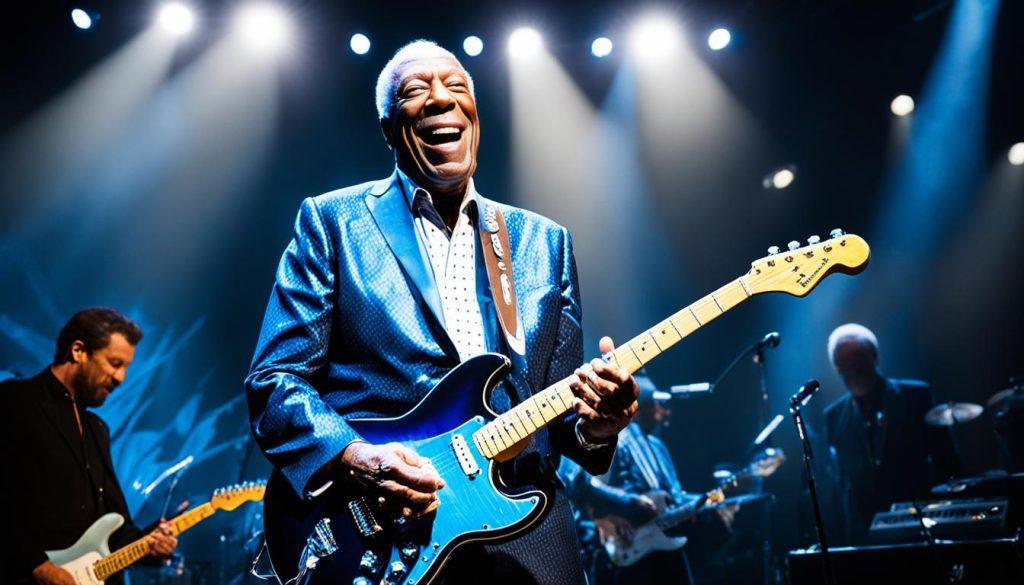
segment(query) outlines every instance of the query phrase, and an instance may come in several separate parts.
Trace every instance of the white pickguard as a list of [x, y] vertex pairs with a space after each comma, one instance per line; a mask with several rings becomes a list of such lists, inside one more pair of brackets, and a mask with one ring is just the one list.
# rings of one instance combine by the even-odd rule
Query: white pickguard
[[623, 542], [616, 538], [609, 538], [605, 544], [605, 548], [613, 563], [619, 566], [629, 566], [638, 561], [652, 551], [669, 551], [678, 549], [684, 546], [688, 538], [684, 536], [674, 537], [668, 537], [655, 523], [651, 522], [638, 527], [631, 542]]
[[103, 516], [94, 522], [78, 540], [74, 545], [63, 550], [46, 552], [49, 559], [57, 565], [71, 573], [78, 585], [102, 585], [104, 581], [98, 580], [93, 572], [93, 564], [98, 560], [110, 554], [108, 539], [124, 522], [123, 517], [115, 513], [111, 513]]

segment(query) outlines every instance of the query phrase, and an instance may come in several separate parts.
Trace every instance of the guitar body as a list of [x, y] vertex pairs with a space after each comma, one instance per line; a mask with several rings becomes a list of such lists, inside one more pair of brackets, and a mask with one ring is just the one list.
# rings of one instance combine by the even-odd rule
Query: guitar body
[[96, 520], [71, 547], [57, 551], [46, 551], [47, 557], [55, 564], [71, 573], [78, 585], [102, 585], [103, 581], [97, 578], [93, 570], [93, 564], [98, 560], [110, 554], [108, 542], [111, 535], [124, 523], [124, 519], [121, 515], [114, 513], [109, 513]]
[[637, 528], [632, 539], [626, 543], [615, 536], [609, 537], [604, 544], [604, 548], [613, 564], [621, 567], [632, 565], [644, 558], [652, 551], [670, 551], [682, 548], [687, 542], [687, 537], [683, 536], [673, 537], [666, 535], [664, 531], [653, 522], [648, 522]]
[[[504, 490], [495, 464], [480, 453], [471, 436], [496, 415], [487, 405], [491, 391], [511, 366], [508, 359], [498, 354], [484, 354], [465, 361], [449, 373], [408, 413], [398, 418], [349, 420], [349, 424], [366, 440], [375, 444], [399, 442], [428, 458], [447, 485], [437, 493], [441, 506], [421, 519], [393, 521], [354, 487], [337, 482], [312, 499], [300, 499], [284, 478], [275, 471], [268, 482], [264, 513], [269, 558], [282, 583], [298, 573], [308, 539], [325, 518], [338, 551], [323, 557], [307, 575], [311, 584], [339, 585], [376, 583], [424, 585], [435, 579], [454, 550], [470, 541], [493, 541], [509, 538], [533, 525], [546, 510], [551, 497], [538, 489], [512, 494]], [[376, 524], [382, 529], [376, 534], [362, 533], [349, 503], [356, 501], [370, 509], [369, 522], [363, 513], [363, 524]], [[460, 448], [479, 469], [471, 474], [455, 452]]]

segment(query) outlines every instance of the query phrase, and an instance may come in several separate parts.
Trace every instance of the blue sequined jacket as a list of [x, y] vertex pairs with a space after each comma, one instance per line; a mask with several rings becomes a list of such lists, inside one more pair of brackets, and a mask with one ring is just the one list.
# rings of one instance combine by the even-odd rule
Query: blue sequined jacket
[[[415, 236], [413, 218], [396, 176], [335, 191], [302, 201], [293, 236], [281, 259], [249, 375], [245, 381], [252, 431], [260, 449], [301, 495], [316, 472], [359, 437], [345, 421], [350, 418], [398, 416], [411, 409], [459, 360], [455, 347], [445, 331], [438, 292], [432, 278], [426, 253]], [[583, 361], [580, 296], [568, 230], [541, 216], [480, 197], [480, 206], [497, 205], [503, 213], [509, 234], [518, 307], [526, 335], [527, 357], [513, 357], [513, 372], [502, 392], [496, 392], [492, 402], [499, 411], [572, 373]], [[551, 457], [553, 465], [563, 453], [594, 474], [607, 470], [615, 445], [589, 452], [578, 445], [570, 416], [536, 435], [532, 450]], [[508, 354], [497, 323], [482, 258], [478, 250], [479, 299], [489, 350]]]

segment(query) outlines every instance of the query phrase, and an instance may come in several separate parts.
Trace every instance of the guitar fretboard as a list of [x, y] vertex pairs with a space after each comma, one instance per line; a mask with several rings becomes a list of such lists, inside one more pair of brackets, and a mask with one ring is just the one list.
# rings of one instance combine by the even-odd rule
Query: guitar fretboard
[[[133, 564], [150, 553], [151, 549], [148, 537], [144, 537], [137, 540], [96, 562], [93, 566], [96, 577], [103, 580]], [[187, 530], [206, 518], [212, 516], [217, 510], [208, 502], [179, 515], [170, 521], [173, 534], [177, 535]]]
[[[736, 279], [676, 313], [620, 346], [606, 356], [606, 360], [623, 368], [632, 374], [666, 350], [701, 327], [753, 295], [746, 281], [747, 275]], [[573, 409], [574, 395], [570, 386], [577, 376], [572, 375], [534, 395], [482, 427], [473, 434], [474, 443], [487, 458], [500, 460], [539, 429], [560, 418]]]

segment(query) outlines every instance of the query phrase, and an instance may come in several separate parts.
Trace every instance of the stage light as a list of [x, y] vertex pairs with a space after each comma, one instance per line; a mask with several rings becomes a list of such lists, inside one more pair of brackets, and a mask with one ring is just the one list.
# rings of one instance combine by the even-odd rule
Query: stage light
[[354, 33], [350, 39], [350, 48], [356, 55], [364, 55], [368, 53], [371, 47], [371, 41], [365, 34], [359, 33]]
[[175, 36], [183, 36], [189, 33], [193, 29], [194, 23], [194, 15], [191, 9], [187, 6], [181, 3], [175, 2], [171, 2], [161, 6], [157, 15], [157, 21], [163, 29]]
[[794, 182], [796, 177], [795, 172], [795, 167], [792, 165], [786, 165], [775, 170], [764, 178], [763, 185], [765, 189], [773, 189], [780, 190], [788, 188]]
[[93, 18], [84, 9], [76, 8], [71, 11], [71, 18], [75, 26], [83, 30], [87, 30], [91, 28], [93, 24]]
[[236, 24], [237, 29], [243, 40], [253, 48], [262, 51], [274, 51], [282, 49], [287, 43], [291, 35], [291, 23], [286, 13], [278, 6], [271, 4], [260, 3], [243, 6], [237, 16]]
[[731, 34], [726, 28], [718, 28], [711, 32], [708, 38], [708, 45], [713, 50], [720, 50], [728, 46], [731, 40]]
[[480, 55], [483, 49], [483, 42], [478, 36], [469, 36], [464, 39], [463, 45], [463, 49], [466, 54], [474, 57]]
[[902, 117], [908, 115], [914, 111], [915, 105], [914, 101], [910, 96], [901, 94], [892, 100], [890, 107], [891, 110], [894, 115]]
[[1024, 165], [1024, 142], [1018, 142], [1009, 149], [1008, 156], [1009, 161], [1012, 165], [1019, 166]]
[[508, 48], [512, 57], [517, 58], [528, 58], [537, 54], [540, 50], [542, 46], [542, 40], [540, 35], [535, 29], [523, 27], [516, 30], [510, 35], [508, 43]]
[[637, 23], [633, 29], [630, 39], [631, 49], [639, 56], [649, 60], [666, 58], [676, 51], [680, 42], [680, 31], [676, 22], [670, 17], [649, 17]]
[[613, 50], [613, 43], [608, 37], [601, 37], [593, 40], [591, 47], [591, 51], [593, 55], [599, 58], [605, 57], [611, 54]]

